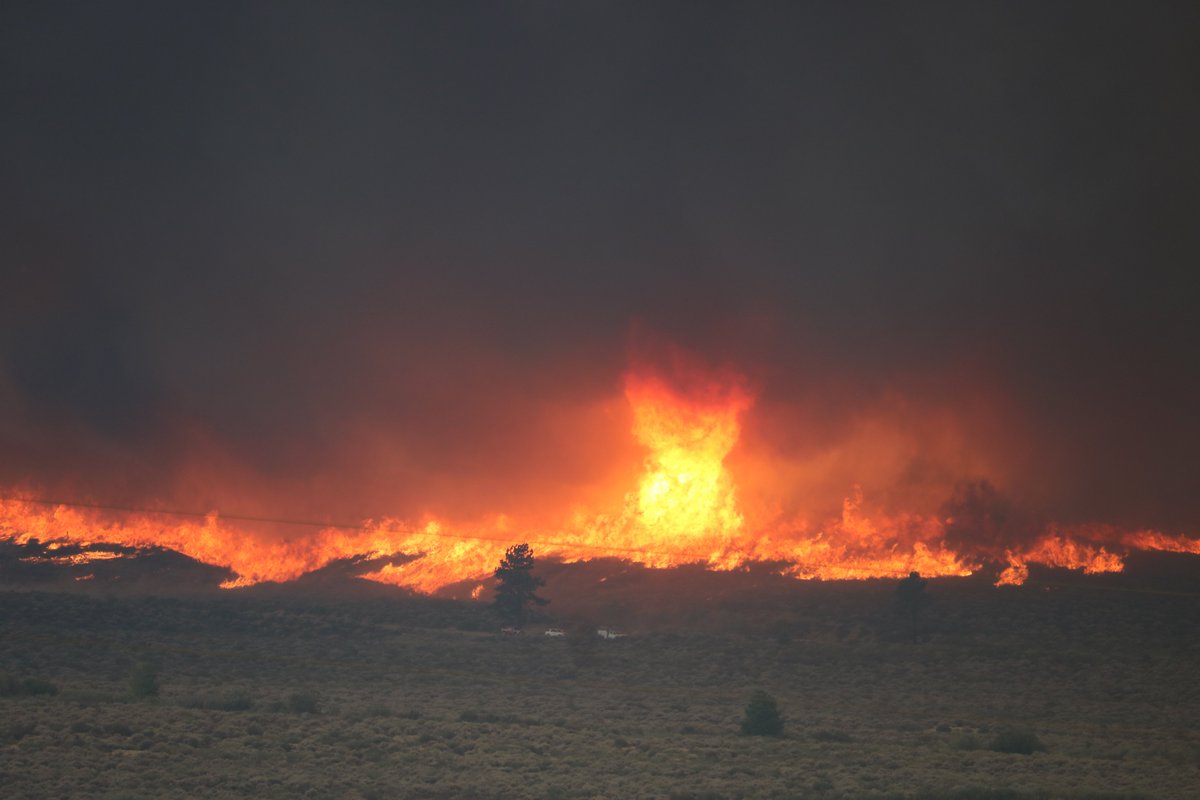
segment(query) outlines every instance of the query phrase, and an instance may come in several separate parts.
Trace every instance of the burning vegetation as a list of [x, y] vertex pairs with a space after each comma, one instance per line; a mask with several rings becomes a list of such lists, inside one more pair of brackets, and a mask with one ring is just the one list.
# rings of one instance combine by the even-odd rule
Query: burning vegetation
[[1128, 531], [1109, 525], [1062, 525], [1019, 518], [987, 481], [959, 481], [950, 498], [937, 509], [892, 511], [868, 505], [868, 490], [851, 484], [838, 515], [814, 524], [803, 517], [783, 518], [777, 510], [748, 515], [740, 502], [737, 477], [726, 461], [741, 439], [743, 419], [755, 404], [755, 395], [741, 374], [704, 368], [674, 350], [667, 366], [635, 365], [624, 377], [624, 394], [631, 418], [631, 434], [645, 452], [641, 476], [632, 476], [609, 508], [576, 508], [563, 515], [559, 525], [526, 524], [518, 514], [501, 513], [468, 525], [431, 517], [413, 523], [387, 517], [354, 525], [318, 525], [301, 535], [263, 535], [256, 530], [272, 520], [115, 509], [20, 499], [0, 499], [0, 535], [19, 546], [41, 542], [43, 549], [26, 559], [76, 565], [126, 556], [140, 548], [165, 548], [234, 573], [223, 588], [292, 580], [338, 561], [363, 565], [360, 577], [428, 592], [453, 584], [484, 580], [512, 541], [529, 540], [542, 556], [567, 562], [616, 557], [659, 569], [693, 563], [724, 571], [764, 562], [795, 578], [832, 580], [900, 577], [916, 572], [924, 576], [963, 576], [996, 568], [998, 585], [1024, 583], [1031, 563], [1095, 573], [1122, 571], [1125, 555], [1136, 549], [1200, 553], [1200, 540], [1151, 530]]

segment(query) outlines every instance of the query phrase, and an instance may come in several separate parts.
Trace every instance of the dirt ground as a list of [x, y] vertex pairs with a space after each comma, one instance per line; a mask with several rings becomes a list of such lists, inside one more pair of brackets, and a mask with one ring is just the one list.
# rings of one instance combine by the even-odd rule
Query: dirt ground
[[[554, 619], [573, 635], [548, 639], [532, 624], [522, 636], [500, 636], [483, 606], [417, 598], [321, 600], [252, 595], [180, 598], [14, 591], [0, 593], [0, 738], [0, 796], [7, 798], [524, 798], [952, 797], [962, 798], [1104, 797], [1193, 798], [1200, 796], [1200, 599], [1192, 595], [1066, 589], [1050, 592], [936, 586], [917, 644], [886, 602], [888, 587], [842, 591], [834, 584], [796, 597], [795, 607], [764, 625], [761, 609], [714, 608], [722, 629], [636, 630], [615, 642], [582, 635], [571, 619]], [[743, 708], [756, 687], [773, 694], [787, 720], [782, 738], [740, 735]], [[1041, 749], [1029, 754], [998, 752], [1011, 732], [1034, 738]], [[130, 683], [138, 669], [158, 687], [157, 697]], [[738, 612], [755, 621], [738, 629]]]

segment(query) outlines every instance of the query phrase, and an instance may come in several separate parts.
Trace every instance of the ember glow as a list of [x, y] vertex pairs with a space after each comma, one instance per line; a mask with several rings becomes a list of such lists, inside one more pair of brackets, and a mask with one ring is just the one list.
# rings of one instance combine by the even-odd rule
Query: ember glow
[[[387, 518], [350, 526], [331, 526], [288, 537], [257, 536], [252, 522], [222, 518], [218, 511], [192, 520], [168, 513], [124, 513], [11, 499], [0, 501], [0, 534], [19, 544], [50, 543], [45, 561], [76, 565], [120, 556], [111, 550], [78, 550], [101, 543], [140, 548], [170, 548], [205, 563], [229, 568], [237, 576], [222, 585], [231, 589], [268, 581], [289, 581], [342, 559], [382, 560], [360, 577], [430, 592], [448, 585], [487, 578], [507, 546], [520, 540], [533, 543], [539, 555], [571, 562], [614, 556], [657, 568], [699, 563], [722, 571], [767, 561], [797, 579], [895, 578], [916, 571], [926, 576], [965, 576], [990, 567], [999, 569], [998, 585], [1024, 583], [1031, 563], [1077, 570], [1090, 574], [1122, 571], [1126, 553], [1138, 549], [1200, 553], [1200, 540], [1148, 530], [1128, 532], [1109, 526], [1048, 526], [1023, 543], [1002, 548], [949, 544], [947, 533], [954, 520], [933, 511], [890, 512], [870, 507], [865, 489], [850, 485], [838, 516], [815, 525], [799, 520], [748, 521], [739, 504], [737, 478], [725, 461], [739, 443], [743, 416], [752, 412], [755, 396], [741, 376], [731, 372], [715, 372], [684, 361], [666, 369], [637, 365], [624, 376], [624, 395], [631, 413], [631, 436], [646, 450], [641, 475], [631, 475], [622, 502], [608, 509], [574, 509], [555, 527], [523, 525], [518, 514], [498, 513], [468, 526], [429, 517], [416, 523]], [[482, 587], [477, 583], [469, 595], [479, 598]], [[61, 557], [53, 551], [73, 547]]]

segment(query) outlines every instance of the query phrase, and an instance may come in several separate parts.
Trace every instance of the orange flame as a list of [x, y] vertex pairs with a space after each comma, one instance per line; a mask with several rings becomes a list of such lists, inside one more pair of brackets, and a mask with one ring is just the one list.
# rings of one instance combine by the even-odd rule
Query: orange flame
[[[489, 575], [510, 543], [530, 540], [540, 555], [570, 562], [611, 555], [658, 568], [698, 562], [714, 569], [734, 569], [752, 562], [776, 562], [783, 573], [801, 579], [852, 579], [903, 576], [915, 571], [927, 576], [966, 576], [980, 570], [987, 555], [958, 552], [946, 543], [946, 521], [929, 514], [889, 514], [865, 509], [863, 490], [856, 485], [843, 503], [840, 516], [815, 526], [799, 521], [749, 527], [740, 507], [733, 475], [725, 462], [741, 437], [741, 419], [756, 399], [738, 376], [716, 377], [702, 370], [676, 368], [677, 376], [639, 368], [627, 373], [623, 391], [632, 411], [632, 435], [646, 450], [643, 473], [621, 502], [605, 511], [577, 509], [555, 530], [530, 528], [501, 513], [471, 525], [453, 525], [430, 517], [417, 524], [387, 518], [349, 528], [332, 526], [292, 538], [254, 534], [246, 523], [222, 518], [217, 512], [192, 520], [151, 513], [113, 515], [77, 507], [40, 505], [22, 500], [0, 500], [0, 536], [20, 543], [52, 542], [48, 560], [73, 565], [118, 555], [107, 550], [53, 556], [53, 542], [171, 548], [204, 563], [228, 567], [235, 575], [224, 588], [291, 580], [341, 559], [406, 556], [360, 576], [428, 592], [461, 581], [475, 582], [469, 596], [481, 596], [479, 580]], [[1080, 570], [1090, 574], [1123, 570], [1123, 554], [1138, 548], [1200, 554], [1200, 541], [1149, 530], [1125, 533], [1108, 526], [1049, 527], [1029, 546], [996, 554], [1008, 561], [996, 584], [1020, 584], [1027, 578], [1030, 563]]]
[[1008, 551], [1006, 555], [1009, 565], [998, 577], [996, 585], [1021, 585], [1028, 577], [1028, 563], [1037, 563], [1049, 566], [1082, 571], [1086, 574], [1121, 572], [1124, 568], [1124, 561], [1121, 555], [1111, 552], [1104, 547], [1092, 545], [1055, 533], [1050, 533], [1037, 540], [1032, 547], [1020, 552]]
[[736, 503], [733, 482], [723, 462], [738, 440], [740, 432], [738, 417], [753, 401], [740, 387], [706, 386], [701, 398], [680, 398], [659, 376], [630, 374], [626, 382], [626, 396], [633, 409], [633, 435], [651, 451], [645, 462], [646, 470], [636, 494], [629, 543], [649, 549], [686, 550], [706, 549], [709, 561], [720, 561], [745, 523]]

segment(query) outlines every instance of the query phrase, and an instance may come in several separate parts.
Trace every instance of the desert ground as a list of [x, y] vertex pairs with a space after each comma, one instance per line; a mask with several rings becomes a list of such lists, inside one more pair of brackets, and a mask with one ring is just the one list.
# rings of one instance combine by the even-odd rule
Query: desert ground
[[[931, 581], [916, 640], [893, 604], [894, 581], [816, 584], [691, 574], [686, 592], [648, 570], [604, 583], [605, 601], [587, 608], [581, 588], [596, 575], [562, 567], [546, 590], [560, 596], [521, 636], [503, 636], [485, 604], [374, 591], [329, 592], [316, 585], [174, 596], [111, 588], [12, 587], [0, 593], [0, 791], [3, 798], [756, 798], [1196, 798], [1200, 793], [1200, 600], [1187, 579], [1151, 588], [1075, 575], [1045, 575], [1020, 588], [992, 588], [985, 580]], [[760, 687], [775, 697], [786, 721], [782, 737], [746, 736], [739, 729], [748, 697]], [[598, 622], [621, 625], [630, 635], [604, 642], [590, 632]], [[540, 635], [549, 624], [567, 628], [566, 638]]]

